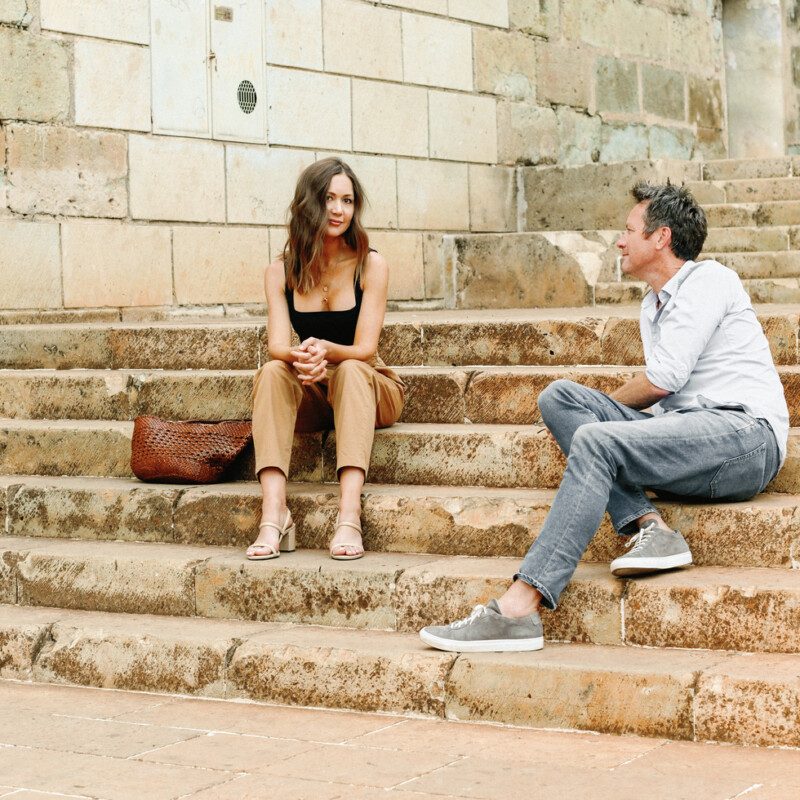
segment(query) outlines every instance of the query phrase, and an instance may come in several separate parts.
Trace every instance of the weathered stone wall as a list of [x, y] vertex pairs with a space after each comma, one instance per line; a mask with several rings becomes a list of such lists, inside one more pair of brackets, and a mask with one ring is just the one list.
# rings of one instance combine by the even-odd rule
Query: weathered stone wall
[[119, 308], [126, 317], [209, 305], [221, 313], [262, 311], [262, 266], [282, 248], [286, 210], [299, 170], [331, 152], [344, 155], [363, 180], [371, 200], [366, 220], [375, 244], [394, 266], [389, 298], [402, 304], [440, 305], [445, 294], [441, 249], [442, 233], [517, 231], [527, 223], [518, 201], [522, 166], [599, 164], [650, 158], [701, 158], [725, 154], [720, 19], [711, 0], [265, 0], [266, 91], [268, 103], [268, 145], [152, 134], [149, 0], [0, 0], [0, 271], [0, 310]]

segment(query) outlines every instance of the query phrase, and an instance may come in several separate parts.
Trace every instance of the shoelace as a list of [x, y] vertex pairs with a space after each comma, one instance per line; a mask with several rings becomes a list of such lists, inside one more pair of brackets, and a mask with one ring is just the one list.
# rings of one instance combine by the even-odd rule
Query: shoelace
[[657, 528], [656, 524], [653, 522], [640, 529], [639, 532], [632, 537], [627, 544], [627, 548], [631, 548], [631, 555], [643, 548], [649, 538]]
[[479, 604], [474, 608], [469, 617], [454, 622], [450, 624], [451, 629], [460, 628], [472, 623], [486, 612], [486, 606]]

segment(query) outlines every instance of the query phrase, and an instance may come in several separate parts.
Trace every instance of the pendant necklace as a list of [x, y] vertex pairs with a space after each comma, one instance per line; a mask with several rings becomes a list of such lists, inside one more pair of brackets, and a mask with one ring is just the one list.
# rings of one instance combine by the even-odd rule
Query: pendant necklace
[[326, 308], [328, 307], [328, 299], [326, 295], [327, 295], [329, 287], [325, 285], [322, 286], [323, 294], [322, 301]]

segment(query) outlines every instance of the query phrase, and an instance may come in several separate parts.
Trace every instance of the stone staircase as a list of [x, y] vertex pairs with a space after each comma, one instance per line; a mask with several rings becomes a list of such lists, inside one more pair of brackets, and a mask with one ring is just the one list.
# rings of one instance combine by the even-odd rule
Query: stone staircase
[[[256, 564], [242, 558], [260, 517], [260, 491], [252, 476], [252, 454], [245, 454], [228, 483], [206, 486], [142, 485], [128, 470], [132, 419], [145, 412], [173, 418], [249, 417], [252, 374], [267, 353], [265, 319], [5, 325], [0, 327], [0, 504], [6, 535], [0, 547], [0, 677], [514, 724], [800, 748], [800, 352], [800, 309], [783, 304], [756, 307], [785, 386], [794, 425], [785, 466], [764, 496], [734, 505], [660, 503], [668, 522], [684, 532], [696, 559], [691, 569], [631, 581], [611, 578], [607, 564], [624, 546], [605, 521], [555, 612], [543, 615], [547, 645], [541, 653], [459, 655], [427, 649], [415, 634], [420, 626], [461, 617], [502, 590], [547, 513], [565, 463], [538, 423], [537, 393], [556, 377], [570, 377], [609, 392], [642, 367], [636, 306], [618, 304], [569, 308], [462, 309], [388, 313], [380, 352], [408, 381], [407, 404], [400, 424], [377, 433], [363, 516], [368, 557], [352, 563], [333, 562], [325, 551], [335, 517], [334, 434], [297, 435], [288, 501], [298, 525], [298, 552]], [[724, 185], [718, 217], [739, 221], [715, 228], [709, 246], [734, 253], [772, 253], [800, 220], [759, 227], [735, 216], [738, 202], [726, 187], [766, 168], [766, 162], [715, 163], [697, 194]]]

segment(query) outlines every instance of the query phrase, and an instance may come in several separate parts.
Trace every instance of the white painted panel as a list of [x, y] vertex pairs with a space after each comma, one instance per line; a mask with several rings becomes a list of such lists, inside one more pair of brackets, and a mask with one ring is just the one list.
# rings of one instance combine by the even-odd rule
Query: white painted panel
[[208, 42], [208, 0], [151, 0], [151, 43], [153, 106], [153, 132], [210, 136], [211, 122], [209, 95], [208, 58], [210, 50]]
[[[210, 0], [211, 36], [211, 48], [215, 56], [211, 70], [213, 138], [255, 142], [266, 142], [265, 59], [263, 49], [263, 0]], [[242, 103], [239, 98], [241, 91]]]

